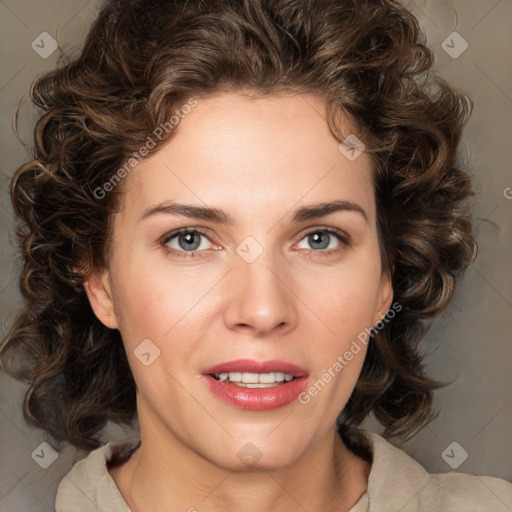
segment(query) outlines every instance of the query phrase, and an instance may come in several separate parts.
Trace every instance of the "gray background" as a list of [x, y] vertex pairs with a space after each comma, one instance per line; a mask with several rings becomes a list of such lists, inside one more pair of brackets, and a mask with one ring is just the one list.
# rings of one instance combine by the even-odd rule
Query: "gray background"
[[[457, 381], [436, 393], [435, 406], [441, 412], [439, 417], [407, 442], [392, 440], [432, 472], [454, 471], [501, 477], [512, 482], [512, 333], [512, 276], [510, 259], [512, 243], [512, 157], [510, 140], [512, 112], [512, 0], [417, 0], [406, 3], [420, 20], [437, 60], [436, 69], [454, 85], [467, 91], [475, 102], [474, 114], [466, 130], [462, 150], [469, 160], [469, 168], [478, 191], [477, 202], [473, 212], [480, 249], [478, 259], [464, 280], [451, 307], [433, 326], [424, 343], [430, 375], [434, 378]], [[0, 218], [0, 335], [5, 335], [20, 302], [12, 241], [12, 212], [8, 196], [9, 179], [16, 167], [27, 160], [35, 114], [28, 101], [29, 84], [40, 73], [53, 67], [62, 52], [74, 54], [79, 48], [86, 30], [99, 8], [94, 1], [65, 0], [0, 0], [1, 39], [0, 52], [0, 98], [2, 115], [0, 121]], [[53, 442], [43, 431], [28, 426], [23, 419], [20, 406], [26, 386], [0, 374], [0, 511], [51, 511], [57, 484], [74, 462], [85, 455], [68, 446], [47, 469], [42, 469], [31, 455], [34, 451], [47, 457], [50, 450], [38, 448], [42, 441]], [[58, 42], [59, 48], [47, 58], [40, 56], [30, 45], [35, 40], [44, 52], [51, 48], [47, 36], [39, 36], [46, 31]], [[14, 137], [11, 126], [12, 115], [19, 100], [21, 113], [20, 134], [25, 146]], [[104, 440], [129, 438], [132, 433], [128, 428], [116, 426], [108, 430]], [[455, 59], [443, 49], [443, 40], [452, 53], [461, 51], [461, 42], [449, 34], [457, 31], [468, 44], [467, 50]], [[380, 433], [382, 428], [370, 418], [364, 426]], [[499, 225], [501, 233], [488, 223], [483, 218], [491, 219]], [[453, 470], [446, 460], [458, 467]]]

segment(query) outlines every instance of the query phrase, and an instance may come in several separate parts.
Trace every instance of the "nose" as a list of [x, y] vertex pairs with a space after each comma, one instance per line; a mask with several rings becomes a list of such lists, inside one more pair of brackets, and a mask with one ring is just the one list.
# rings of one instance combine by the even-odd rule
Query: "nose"
[[235, 263], [235, 267], [229, 274], [229, 283], [224, 283], [229, 290], [224, 295], [227, 299], [224, 315], [225, 324], [229, 329], [249, 333], [259, 337], [274, 333], [282, 335], [295, 328], [298, 317], [295, 297], [289, 275], [283, 267], [279, 267], [275, 261], [262, 256], [257, 260], [249, 264], [239, 257]]

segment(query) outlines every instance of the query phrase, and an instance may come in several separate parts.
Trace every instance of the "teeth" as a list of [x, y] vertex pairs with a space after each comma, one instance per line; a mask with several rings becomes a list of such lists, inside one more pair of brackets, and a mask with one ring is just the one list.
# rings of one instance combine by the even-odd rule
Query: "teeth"
[[238, 384], [244, 387], [270, 387], [270, 386], [284, 381], [288, 382], [294, 379], [293, 375], [281, 372], [269, 373], [230, 372], [225, 372], [215, 376], [222, 382], [229, 381], [229, 382]]
[[253, 373], [246, 373], [244, 372], [241, 379], [243, 383], [248, 384], [257, 384], [259, 381], [259, 374]]
[[257, 378], [259, 383], [264, 383], [266, 384], [271, 383], [275, 383], [277, 380], [275, 374], [271, 373], [266, 373], [264, 374], [257, 374]]
[[281, 382], [284, 381], [285, 377], [285, 374], [281, 372], [276, 372], [275, 375], [275, 379], [277, 382]]

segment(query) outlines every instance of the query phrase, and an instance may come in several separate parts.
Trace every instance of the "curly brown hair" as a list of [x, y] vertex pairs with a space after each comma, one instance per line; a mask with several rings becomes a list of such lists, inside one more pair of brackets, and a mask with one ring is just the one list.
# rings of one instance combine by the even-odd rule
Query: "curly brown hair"
[[[108, 329], [94, 316], [83, 287], [84, 279], [90, 271], [107, 267], [112, 214], [119, 208], [123, 186], [103, 187], [157, 128], [191, 97], [199, 98], [218, 91], [252, 91], [260, 95], [287, 92], [319, 94], [326, 101], [329, 127], [340, 142], [345, 138], [339, 127], [340, 114], [350, 118], [373, 161], [379, 237], [383, 266], [391, 273], [395, 299], [402, 307], [393, 320], [373, 335], [358, 383], [340, 417], [344, 432], [361, 423], [371, 411], [385, 428], [384, 436], [411, 435], [437, 415], [432, 412], [433, 390], [444, 384], [425, 377], [418, 344], [431, 322], [450, 302], [456, 283], [477, 254], [467, 199], [474, 194], [468, 174], [458, 165], [456, 154], [461, 134], [472, 108], [471, 100], [432, 73], [433, 55], [423, 41], [416, 18], [395, 0], [115, 0], [107, 2], [90, 30], [80, 55], [38, 78], [31, 87], [31, 100], [43, 111], [35, 129], [34, 159], [19, 168], [12, 179], [11, 198], [19, 222], [17, 230], [23, 261], [20, 284], [25, 303], [0, 349], [2, 367], [30, 385], [23, 404], [26, 420], [47, 430], [55, 439], [66, 440], [83, 449], [95, 448], [106, 421], [129, 422], [136, 416], [135, 386], [119, 331]], [[160, 137], [150, 154], [177, 131], [175, 126]]]

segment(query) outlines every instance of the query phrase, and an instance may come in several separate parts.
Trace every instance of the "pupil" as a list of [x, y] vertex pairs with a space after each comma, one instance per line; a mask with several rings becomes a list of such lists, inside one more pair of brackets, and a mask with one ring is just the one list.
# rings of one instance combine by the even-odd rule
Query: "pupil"
[[[198, 248], [200, 244], [200, 240], [196, 233], [186, 233], [188, 234], [184, 234], [179, 237], [179, 242], [181, 247], [186, 250], [194, 250]], [[196, 240], [195, 243], [193, 242], [194, 236]], [[181, 243], [185, 241], [185, 244]]]
[[[318, 249], [324, 249], [328, 247], [329, 243], [329, 236], [327, 233], [323, 234], [315, 233], [309, 236], [309, 241], [312, 247]], [[314, 245], [317, 244], [316, 246]]]

